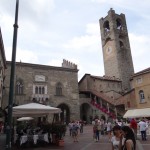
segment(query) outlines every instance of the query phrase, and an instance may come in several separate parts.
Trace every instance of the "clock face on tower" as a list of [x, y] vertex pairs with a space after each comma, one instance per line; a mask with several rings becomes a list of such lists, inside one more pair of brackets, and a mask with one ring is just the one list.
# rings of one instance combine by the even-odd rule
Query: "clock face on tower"
[[107, 46], [105, 50], [106, 54], [110, 55], [109, 54], [112, 52], [112, 47], [111, 46]]
[[41, 75], [35, 75], [35, 81], [45, 82], [45, 76]]

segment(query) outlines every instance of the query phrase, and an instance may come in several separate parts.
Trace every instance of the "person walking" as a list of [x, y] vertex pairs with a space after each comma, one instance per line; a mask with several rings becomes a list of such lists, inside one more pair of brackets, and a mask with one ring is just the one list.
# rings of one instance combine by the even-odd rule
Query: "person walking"
[[69, 131], [70, 136], [72, 136], [72, 127], [73, 123], [71, 121], [68, 125]]
[[78, 128], [79, 128], [76, 122], [73, 122], [72, 129], [72, 134], [73, 140], [74, 142], [78, 142]]
[[146, 139], [146, 122], [143, 120], [145, 119], [141, 120], [138, 124], [141, 134], [141, 137], [144, 142]]
[[106, 129], [108, 136], [109, 142], [111, 139], [111, 135], [112, 125], [110, 121], [107, 121], [106, 125]]
[[84, 122], [82, 120], [78, 123], [80, 123], [80, 133], [83, 133], [83, 128]]
[[99, 137], [100, 125], [97, 119], [95, 121], [95, 126], [94, 124], [93, 130], [96, 142], [100, 141], [99, 140]]
[[137, 139], [137, 123], [135, 119], [133, 117], [130, 123], [130, 126], [133, 130], [134, 131], [135, 139]]
[[101, 119], [101, 125], [100, 123], [101, 128], [101, 132], [100, 130], [102, 136], [103, 135], [104, 135], [105, 123], [103, 119]]

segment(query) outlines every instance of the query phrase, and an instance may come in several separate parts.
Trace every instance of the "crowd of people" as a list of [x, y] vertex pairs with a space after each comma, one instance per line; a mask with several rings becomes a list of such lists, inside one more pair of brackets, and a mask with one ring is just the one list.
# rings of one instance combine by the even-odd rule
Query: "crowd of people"
[[79, 140], [78, 137], [79, 133], [83, 133], [83, 125], [85, 124], [84, 121], [73, 121], [68, 124], [69, 130], [70, 137], [71, 135], [73, 137], [73, 141], [76, 142], [80, 141]]
[[[115, 122], [109, 121], [105, 121], [102, 119], [95, 119], [92, 121], [93, 131], [93, 138], [95, 142], [101, 141], [100, 140], [100, 136], [105, 135], [108, 137], [109, 142], [111, 142], [112, 146], [112, 150], [136, 150], [137, 131], [139, 130], [141, 134], [141, 140], [146, 141], [147, 139], [146, 133], [149, 125], [149, 122], [144, 119], [138, 120], [137, 120], [133, 118], [129, 120], [127, 121], [129, 122], [124, 122], [122, 119], [121, 121], [115, 120]], [[84, 123], [83, 121], [73, 121], [68, 124], [70, 136], [72, 136], [74, 142], [78, 142], [79, 140], [79, 133], [83, 133], [83, 129]]]

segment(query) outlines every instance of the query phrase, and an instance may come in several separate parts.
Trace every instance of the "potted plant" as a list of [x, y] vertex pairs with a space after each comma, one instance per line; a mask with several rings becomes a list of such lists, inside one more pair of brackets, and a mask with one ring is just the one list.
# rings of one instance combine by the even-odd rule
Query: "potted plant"
[[66, 125], [60, 124], [53, 124], [52, 127], [52, 131], [54, 135], [55, 133], [56, 137], [56, 141], [57, 145], [62, 146], [64, 146], [64, 142], [63, 138], [65, 135], [66, 129]]

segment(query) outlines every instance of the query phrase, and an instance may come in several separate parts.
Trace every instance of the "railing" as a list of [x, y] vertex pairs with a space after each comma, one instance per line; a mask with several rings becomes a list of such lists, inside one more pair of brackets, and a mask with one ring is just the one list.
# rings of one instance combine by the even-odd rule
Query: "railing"
[[101, 111], [105, 113], [111, 117], [115, 119], [116, 117], [114, 113], [110, 112], [105, 108], [103, 107], [99, 104], [98, 104], [93, 100], [91, 100], [91, 104]]
[[31, 96], [31, 100], [34, 102], [43, 103], [43, 104], [47, 102], [49, 98], [49, 95], [47, 94], [32, 94]]

